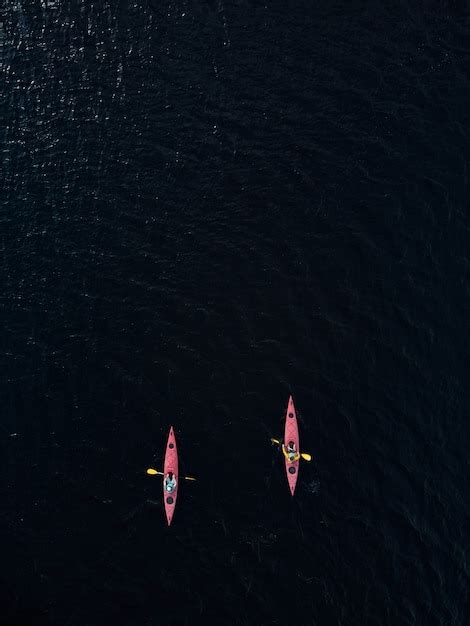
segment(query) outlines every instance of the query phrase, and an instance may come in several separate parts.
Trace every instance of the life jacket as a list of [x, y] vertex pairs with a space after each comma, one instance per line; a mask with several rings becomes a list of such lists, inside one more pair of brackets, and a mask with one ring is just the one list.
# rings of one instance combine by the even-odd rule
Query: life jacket
[[[297, 452], [288, 452], [284, 444], [282, 444], [282, 450], [285, 457], [289, 463], [293, 463], [299, 460], [301, 455]], [[290, 457], [293, 455], [293, 458]]]

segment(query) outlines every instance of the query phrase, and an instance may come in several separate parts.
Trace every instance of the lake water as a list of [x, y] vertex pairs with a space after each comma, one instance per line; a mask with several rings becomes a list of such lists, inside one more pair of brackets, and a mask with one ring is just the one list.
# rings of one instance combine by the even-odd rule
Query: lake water
[[[469, 311], [470, 7], [464, 2], [224, 1], [8, 1], [1, 12], [1, 130], [0, 261], [1, 487], [2, 625], [113, 626], [273, 625], [328, 626], [464, 626], [470, 620]], [[145, 475], [147, 466], [161, 467], [169, 425], [175, 426], [182, 471], [198, 479], [181, 485], [172, 527], [166, 526], [159, 478]], [[290, 392], [298, 408], [301, 447], [315, 459], [301, 465], [295, 498], [290, 497], [281, 456], [268, 440], [283, 434], [283, 419]]]

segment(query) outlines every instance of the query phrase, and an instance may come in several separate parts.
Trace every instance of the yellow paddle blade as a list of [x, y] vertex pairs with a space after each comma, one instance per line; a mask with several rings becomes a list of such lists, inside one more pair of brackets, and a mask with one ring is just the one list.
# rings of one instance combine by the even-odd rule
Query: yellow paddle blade
[[301, 453], [301, 457], [305, 460], [307, 461], [311, 461], [312, 460], [312, 456], [310, 454], [306, 453]]
[[196, 478], [188, 476], [183, 477], [187, 480], [192, 481], [196, 481]]
[[278, 444], [282, 443], [278, 440], [274, 438], [272, 438], [270, 439], [272, 443], [277, 444]]

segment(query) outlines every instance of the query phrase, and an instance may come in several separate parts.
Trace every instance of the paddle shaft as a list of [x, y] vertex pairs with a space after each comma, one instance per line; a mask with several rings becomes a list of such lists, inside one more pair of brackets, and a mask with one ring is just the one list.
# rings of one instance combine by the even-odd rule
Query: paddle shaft
[[[164, 476], [165, 475], [164, 472], [159, 471], [152, 468], [148, 468], [147, 470], [147, 474], [152, 475], [160, 475]], [[186, 480], [192, 481], [196, 481], [196, 479], [194, 477], [186, 476], [181, 477], [184, 478]]]

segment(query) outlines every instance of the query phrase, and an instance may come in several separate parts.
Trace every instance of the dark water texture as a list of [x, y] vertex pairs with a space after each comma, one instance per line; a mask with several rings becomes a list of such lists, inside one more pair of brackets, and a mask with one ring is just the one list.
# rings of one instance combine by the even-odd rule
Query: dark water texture
[[[299, 1], [115, 2], [11, 0], [2, 6], [2, 161], [0, 206], [1, 312], [0, 356], [1, 626], [23, 624], [68, 626], [301, 625], [336, 626], [463, 626], [470, 622], [469, 329], [470, 7], [464, 3]], [[291, 391], [300, 413], [301, 442], [316, 460], [302, 466], [296, 496], [291, 501], [280, 456], [270, 447], [269, 437], [282, 434], [282, 416]], [[198, 483], [182, 485], [172, 528], [165, 527], [160, 482], [145, 475], [147, 465], [160, 466], [169, 424], [176, 428], [183, 471], [197, 475]]]

